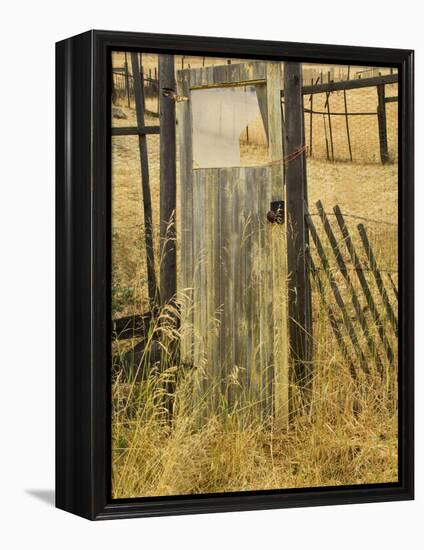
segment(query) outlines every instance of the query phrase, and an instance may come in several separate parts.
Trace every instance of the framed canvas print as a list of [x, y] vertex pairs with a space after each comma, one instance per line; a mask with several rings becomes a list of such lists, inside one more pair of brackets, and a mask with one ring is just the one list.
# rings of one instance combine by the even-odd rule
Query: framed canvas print
[[89, 519], [99, 519], [413, 499], [413, 51], [403, 50], [99, 31], [91, 31], [57, 43], [56, 138], [57, 254], [57, 350], [56, 367], [57, 463], [56, 506]]

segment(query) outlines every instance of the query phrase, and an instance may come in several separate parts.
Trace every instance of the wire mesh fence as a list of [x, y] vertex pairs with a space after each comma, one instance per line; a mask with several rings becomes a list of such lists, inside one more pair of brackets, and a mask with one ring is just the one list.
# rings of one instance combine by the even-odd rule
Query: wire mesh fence
[[[339, 205], [347, 224], [355, 236], [363, 273], [371, 285], [374, 276], [356, 226], [363, 224], [377, 264], [391, 300], [395, 300], [397, 289], [397, 269], [398, 261], [397, 240], [398, 122], [397, 83], [384, 85], [385, 129], [388, 157], [382, 164], [381, 153], [381, 126], [379, 122], [379, 93], [376, 85], [360, 88], [304, 95], [304, 113], [305, 141], [308, 157], [307, 167], [308, 199], [310, 206], [320, 200], [331, 224], [337, 222], [333, 207]], [[112, 140], [113, 199], [114, 203], [113, 228], [113, 247], [116, 263], [120, 267], [115, 272], [117, 304], [117, 314], [128, 314], [132, 308], [124, 305], [123, 297], [134, 296], [132, 301], [142, 312], [148, 309], [143, 229], [144, 223], [138, 136], [115, 136]], [[125, 114], [125, 120], [113, 119], [113, 126], [137, 126], [131, 58], [121, 53], [114, 59], [113, 81], [119, 104]], [[305, 66], [303, 70], [304, 86], [364, 79], [394, 74], [392, 70], [339, 66], [330, 68]], [[142, 76], [146, 124], [158, 124], [154, 120], [158, 110], [158, 88], [157, 55], [147, 54], [139, 57], [139, 65]], [[159, 188], [159, 150], [160, 136], [147, 136], [147, 143], [154, 223], [158, 222]], [[176, 69], [225, 63], [227, 60], [213, 60], [201, 58], [179, 57], [176, 61]], [[241, 141], [255, 140], [253, 128], [242, 132]], [[346, 270], [357, 278], [354, 262], [346, 258]], [[159, 238], [154, 233], [155, 256], [159, 257]], [[336, 265], [331, 268], [343, 284], [343, 275]], [[324, 269], [318, 257], [314, 259], [317, 273]], [[313, 221], [321, 219], [313, 207], [310, 214]], [[317, 224], [318, 233], [322, 228], [322, 224]], [[333, 252], [328, 248], [329, 258]]]
[[304, 96], [305, 127], [306, 144], [311, 158], [332, 161], [351, 161], [361, 163], [378, 163], [382, 162], [381, 151], [382, 131], [387, 137], [387, 158], [384, 162], [394, 162], [398, 161], [397, 130], [398, 109], [397, 98], [397, 84], [386, 84], [384, 88], [384, 119], [385, 130], [381, 129], [381, 122], [379, 122], [379, 105], [378, 86], [373, 86], [355, 89], [313, 94]]

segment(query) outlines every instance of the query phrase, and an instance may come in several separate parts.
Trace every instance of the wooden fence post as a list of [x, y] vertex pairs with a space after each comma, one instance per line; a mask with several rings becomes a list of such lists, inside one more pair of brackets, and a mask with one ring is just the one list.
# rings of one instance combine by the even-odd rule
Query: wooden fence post
[[[145, 234], [149, 300], [151, 311], [154, 312], [156, 308], [158, 291], [156, 282], [153, 241], [153, 227], [151, 197], [150, 189], [148, 160], [147, 141], [146, 134], [139, 134], [139, 146], [142, 182]], [[131, 59], [134, 82], [134, 87], [137, 123], [139, 128], [145, 126], [145, 122], [143, 102], [143, 93], [137, 52], [131, 52]]]
[[127, 57], [127, 53], [125, 51], [125, 82], [127, 97], [127, 105], [129, 109], [130, 107], [130, 97], [129, 78], [129, 73]]
[[[160, 299], [162, 307], [171, 304], [175, 304], [176, 292], [176, 211], [176, 89], [174, 59], [174, 55], [159, 55], [158, 75], [155, 68], [155, 76], [158, 86], [158, 108], [160, 119]], [[163, 337], [161, 355], [162, 368], [168, 368], [175, 363], [178, 355], [179, 347], [174, 331], [180, 320], [172, 314], [164, 316], [165, 322], [171, 329], [170, 334], [163, 330]], [[175, 389], [175, 380], [171, 377], [165, 382], [165, 393], [164, 406], [168, 414], [168, 420], [171, 421], [173, 413], [173, 396]]]
[[175, 221], [176, 199], [176, 113], [175, 101], [176, 87], [174, 72], [174, 55], [159, 55], [159, 93], [160, 115], [160, 128], [161, 132], [160, 141], [160, 236], [161, 246], [160, 269], [160, 295], [162, 305], [167, 304], [175, 298], [176, 290], [176, 239]]
[[[332, 128], [331, 118], [330, 101], [330, 96], [331, 92], [328, 92], [326, 96], [326, 105], [328, 117], [329, 135], [330, 139], [331, 155], [331, 160], [334, 161], [334, 146]], [[331, 79], [330, 72], [331, 71], [328, 71], [328, 82], [329, 84]]]
[[[309, 99], [310, 103], [310, 121], [309, 148], [309, 157], [312, 157], [313, 147], [313, 94], [311, 94]], [[311, 85], [315, 84], [314, 83], [313, 77], [311, 80]]]
[[[348, 112], [347, 101], [347, 91], [343, 89], [344, 98], [345, 120], [347, 137], [350, 160], [351, 161], [353, 161], [352, 149], [351, 142], [349, 124]], [[348, 67], [347, 78], [348, 81], [350, 77], [350, 64]]]
[[111, 76], [112, 78], [112, 91], [111, 96], [112, 102], [115, 106], [117, 99], [117, 94], [116, 90], [115, 79], [113, 71]]
[[291, 355], [293, 367], [294, 380], [303, 390], [303, 395], [308, 401], [312, 383], [312, 337], [310, 287], [306, 259], [306, 249], [308, 245], [308, 235], [305, 220], [305, 202], [307, 198], [306, 179], [306, 160], [305, 147], [303, 97], [302, 92], [302, 69], [301, 64], [294, 62], [286, 62], [284, 70], [284, 97], [285, 101], [284, 130], [284, 153], [286, 160], [285, 174], [287, 213], [287, 256], [289, 277], [288, 294], [289, 328]]
[[[145, 83], [144, 73], [144, 69], [140, 61], [140, 74], [141, 84], [141, 88], [143, 92], [142, 96], [143, 106], [144, 111], [146, 108], [146, 101], [144, 89]], [[141, 57], [142, 53], [141, 55], [140, 53], [140, 59]]]
[[389, 157], [388, 153], [387, 130], [386, 112], [385, 97], [385, 86], [386, 85], [382, 84], [377, 85], [378, 105], [377, 109], [378, 127], [379, 135], [380, 151], [380, 155], [382, 164], [388, 163]]

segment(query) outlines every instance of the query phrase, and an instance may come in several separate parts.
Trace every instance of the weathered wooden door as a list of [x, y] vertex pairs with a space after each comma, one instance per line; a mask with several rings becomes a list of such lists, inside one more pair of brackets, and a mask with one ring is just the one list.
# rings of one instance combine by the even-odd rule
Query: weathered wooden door
[[[286, 421], [288, 406], [288, 372], [286, 296], [285, 226], [280, 216], [284, 197], [283, 178], [281, 112], [281, 64], [272, 62], [254, 62], [179, 71], [177, 95], [180, 158], [181, 236], [179, 288], [182, 294], [182, 358], [196, 369], [200, 393], [215, 409], [222, 406], [259, 414], [263, 418], [273, 416]], [[268, 212], [279, 209], [276, 224], [268, 220]]]

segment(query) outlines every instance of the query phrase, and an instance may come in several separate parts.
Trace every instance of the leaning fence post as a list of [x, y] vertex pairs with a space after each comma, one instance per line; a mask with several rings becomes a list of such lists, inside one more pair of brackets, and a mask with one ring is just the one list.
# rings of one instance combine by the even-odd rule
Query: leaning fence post
[[343, 237], [344, 243], [350, 255], [353, 265], [367, 302], [369, 308], [374, 320], [379, 336], [381, 340], [390, 364], [393, 364], [394, 356], [392, 348], [388, 340], [382, 325], [381, 317], [378, 311], [367, 281], [365, 277], [363, 268], [360, 260], [357, 254], [349, 232], [339, 206], [337, 205], [332, 209], [335, 215], [341, 232]]
[[378, 105], [377, 109], [378, 127], [379, 134], [380, 152], [381, 161], [383, 164], [388, 162], [389, 158], [388, 152], [387, 131], [386, 109], [385, 100], [385, 86], [386, 85], [382, 84], [377, 85]]
[[363, 246], [365, 251], [374, 277], [380, 294], [386, 310], [387, 316], [391, 323], [397, 335], [398, 333], [398, 323], [388, 296], [374, 253], [370, 243], [368, 237], [364, 224], [359, 224], [357, 228], [361, 238]]
[[312, 328], [311, 315], [310, 286], [305, 255], [308, 239], [304, 206], [307, 194], [306, 185], [306, 166], [303, 99], [302, 90], [302, 69], [301, 64], [294, 62], [286, 62], [284, 70], [284, 152], [286, 161], [285, 174], [287, 210], [287, 256], [289, 277], [288, 292], [289, 328], [291, 355], [295, 381], [306, 391], [305, 398], [310, 393], [312, 382], [312, 343], [311, 334]]

